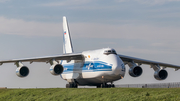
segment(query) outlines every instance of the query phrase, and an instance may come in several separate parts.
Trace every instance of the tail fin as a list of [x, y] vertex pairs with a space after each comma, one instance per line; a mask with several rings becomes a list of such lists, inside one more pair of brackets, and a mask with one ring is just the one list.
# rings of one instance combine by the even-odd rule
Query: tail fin
[[73, 53], [73, 49], [71, 39], [69, 30], [67, 21], [65, 15], [63, 18], [63, 32], [64, 30], [63, 37], [63, 52], [64, 54], [69, 53]]

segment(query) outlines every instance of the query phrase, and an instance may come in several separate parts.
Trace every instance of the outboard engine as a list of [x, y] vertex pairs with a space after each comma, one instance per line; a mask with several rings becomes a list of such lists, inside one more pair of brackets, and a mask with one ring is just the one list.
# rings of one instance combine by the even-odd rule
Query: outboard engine
[[16, 75], [20, 77], [25, 77], [29, 74], [29, 70], [27, 66], [20, 66], [22, 67], [18, 67], [16, 70]]
[[167, 78], [168, 74], [166, 70], [163, 69], [159, 70], [160, 69], [156, 70], [154, 74], [154, 78], [157, 80], [165, 80]]

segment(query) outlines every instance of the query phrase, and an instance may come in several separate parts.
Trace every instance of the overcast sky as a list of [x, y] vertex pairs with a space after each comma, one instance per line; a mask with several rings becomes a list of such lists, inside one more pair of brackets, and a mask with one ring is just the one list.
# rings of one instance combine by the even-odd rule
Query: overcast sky
[[[180, 0], [106, 0], [35, 0], [0, 0], [0, 60], [12, 59], [17, 58], [34, 57], [54, 55], [62, 54], [62, 37], [63, 33], [62, 28], [62, 17], [66, 16], [68, 20], [74, 48], [75, 52], [83, 52], [81, 51], [110, 47], [114, 48], [118, 54], [128, 55], [145, 59], [179, 65], [180, 65]], [[3, 64], [0, 68], [0, 87], [18, 88], [31, 87], [65, 87], [66, 81], [61, 79], [59, 76], [54, 76], [49, 73], [50, 64], [42, 63], [32, 63], [34, 64], [23, 63], [28, 66], [30, 70], [29, 76], [22, 78], [16, 77], [15, 71], [17, 67], [13, 64]], [[135, 78], [129, 76], [128, 71], [129, 67], [126, 66], [127, 71], [124, 79], [115, 82], [115, 84], [161, 83], [168, 82], [179, 82], [180, 71], [174, 71], [174, 69], [167, 69], [169, 75], [167, 79], [163, 81], [158, 81], [153, 78], [154, 70], [150, 68], [146, 65], [142, 65], [143, 69], [143, 73], [141, 77]]]

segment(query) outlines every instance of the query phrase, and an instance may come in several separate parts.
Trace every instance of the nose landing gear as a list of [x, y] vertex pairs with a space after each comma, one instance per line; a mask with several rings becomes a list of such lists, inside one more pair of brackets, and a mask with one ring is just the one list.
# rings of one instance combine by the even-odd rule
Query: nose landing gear
[[78, 85], [75, 83], [68, 83], [70, 84], [66, 84], [66, 88], [78, 88]]
[[96, 88], [114, 88], [116, 86], [114, 84], [110, 84], [104, 83], [96, 86], [98, 87]]

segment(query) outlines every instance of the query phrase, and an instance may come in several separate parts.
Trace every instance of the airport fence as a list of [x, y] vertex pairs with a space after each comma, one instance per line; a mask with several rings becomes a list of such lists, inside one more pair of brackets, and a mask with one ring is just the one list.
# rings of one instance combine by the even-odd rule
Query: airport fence
[[121, 88], [180, 88], [180, 82], [174, 82], [172, 83], [161, 83], [147, 84], [124, 84], [116, 85], [116, 87]]

